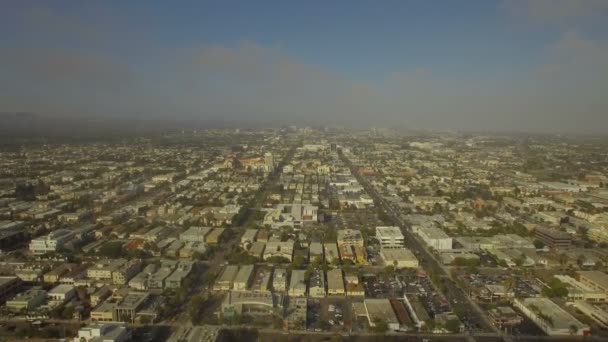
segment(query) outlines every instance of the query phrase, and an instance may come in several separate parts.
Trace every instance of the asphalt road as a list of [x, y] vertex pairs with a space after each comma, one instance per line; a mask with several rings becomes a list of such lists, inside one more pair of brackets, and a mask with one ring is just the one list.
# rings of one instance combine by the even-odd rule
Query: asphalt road
[[[384, 200], [370, 184], [367, 180], [359, 174], [355, 166], [341, 153], [341, 158], [350, 169], [352, 173], [367, 192], [374, 200], [376, 204], [380, 206], [397, 226], [401, 227], [402, 232], [406, 238], [406, 243], [408, 248], [418, 255], [422, 266], [426, 269], [431, 271], [439, 276], [443, 279], [446, 290], [444, 294], [451, 304], [461, 305], [465, 310], [465, 317], [474, 327], [469, 330], [470, 333], [483, 332], [491, 332], [497, 334], [501, 334], [491, 323], [481, 308], [468, 297], [462, 289], [458, 287], [450, 277], [449, 273], [441, 264], [424, 246], [413, 233], [410, 226], [402, 220], [397, 210]], [[505, 336], [504, 340], [509, 341], [513, 341], [509, 336]]]

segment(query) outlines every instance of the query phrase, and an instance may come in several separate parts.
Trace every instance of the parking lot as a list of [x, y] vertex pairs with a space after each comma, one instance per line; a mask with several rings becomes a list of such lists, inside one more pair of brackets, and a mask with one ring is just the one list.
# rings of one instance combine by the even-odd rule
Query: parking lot
[[416, 296], [427, 312], [429, 317], [433, 318], [438, 314], [449, 312], [453, 312], [451, 305], [442, 293], [435, 288], [428, 276], [421, 274], [414, 276], [404, 276], [398, 277], [405, 285], [405, 291], [409, 298]]
[[338, 297], [328, 297], [321, 300], [321, 319], [329, 323], [331, 327], [329, 330], [337, 332], [349, 331], [352, 324], [352, 306], [350, 298]]
[[383, 274], [369, 273], [362, 275], [361, 279], [365, 292], [366, 298], [393, 298], [402, 297], [403, 293], [400, 283], [394, 277], [390, 277]]

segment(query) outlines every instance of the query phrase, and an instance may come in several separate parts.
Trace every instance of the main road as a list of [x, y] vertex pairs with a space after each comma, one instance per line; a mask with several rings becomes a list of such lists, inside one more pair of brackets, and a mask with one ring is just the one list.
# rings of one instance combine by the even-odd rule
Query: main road
[[[340, 153], [341, 160], [348, 166], [352, 173], [378, 206], [384, 211], [394, 224], [400, 227], [406, 239], [407, 247], [419, 256], [421, 265], [426, 269], [439, 276], [445, 286], [445, 295], [452, 305], [462, 305], [465, 311], [463, 317], [470, 327], [469, 331], [473, 333], [476, 329], [487, 332], [492, 332], [496, 334], [502, 334], [491, 323], [481, 308], [475, 303], [471, 299], [451, 278], [449, 273], [428, 249], [427, 250], [423, 244], [412, 231], [410, 225], [402, 219], [397, 209], [390, 205], [370, 184], [368, 180], [360, 175], [358, 170], [344, 154]], [[511, 336], [504, 336], [504, 341], [512, 341]]]

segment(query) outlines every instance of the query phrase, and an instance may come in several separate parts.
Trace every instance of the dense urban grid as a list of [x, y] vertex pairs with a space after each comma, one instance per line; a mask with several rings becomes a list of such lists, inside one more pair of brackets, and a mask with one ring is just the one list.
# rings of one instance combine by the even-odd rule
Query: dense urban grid
[[585, 137], [435, 133], [400, 133], [387, 129], [348, 131], [336, 128], [284, 127], [280, 129], [204, 129], [94, 142], [37, 142], [0, 146], [0, 338], [88, 341], [215, 341], [246, 340], [279, 341], [374, 341], [380, 339], [399, 341], [493, 341], [599, 339], [608, 338], [608, 142]]

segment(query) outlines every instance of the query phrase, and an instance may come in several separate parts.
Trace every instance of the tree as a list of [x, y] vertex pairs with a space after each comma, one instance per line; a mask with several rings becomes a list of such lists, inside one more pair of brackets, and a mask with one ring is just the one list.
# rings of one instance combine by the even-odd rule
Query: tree
[[386, 333], [388, 330], [389, 329], [388, 324], [385, 320], [378, 318], [374, 320], [374, 326], [371, 330], [375, 333], [382, 334]]
[[445, 328], [452, 333], [456, 333], [460, 332], [461, 326], [461, 324], [459, 320], [457, 319], [449, 319], [445, 324]]
[[543, 242], [539, 240], [534, 240], [534, 242], [533, 242], [536, 249], [543, 249], [545, 246], [544, 242]]

